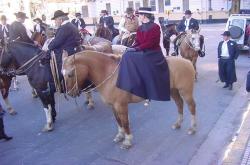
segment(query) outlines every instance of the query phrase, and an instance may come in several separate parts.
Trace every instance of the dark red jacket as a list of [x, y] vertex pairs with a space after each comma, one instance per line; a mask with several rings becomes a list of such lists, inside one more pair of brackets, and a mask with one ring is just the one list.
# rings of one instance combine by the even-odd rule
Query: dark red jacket
[[152, 22], [147, 23], [143, 24], [138, 28], [138, 30], [137, 31], [135, 44], [132, 47], [136, 49], [137, 50], [143, 50], [147, 49], [152, 50], [161, 50], [160, 43], [160, 37], [161, 33], [160, 30], [160, 26]]

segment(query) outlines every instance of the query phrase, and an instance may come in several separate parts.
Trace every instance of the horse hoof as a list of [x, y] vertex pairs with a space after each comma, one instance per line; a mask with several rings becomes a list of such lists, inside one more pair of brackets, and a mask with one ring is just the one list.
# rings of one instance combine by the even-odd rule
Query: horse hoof
[[132, 146], [131, 142], [130, 144], [126, 144], [122, 143], [120, 147], [122, 149], [126, 149], [126, 150], [131, 148]]
[[196, 130], [193, 128], [189, 128], [188, 130], [188, 134], [191, 135], [192, 135], [196, 133]]
[[117, 135], [113, 140], [113, 142], [118, 143], [123, 141], [124, 140], [124, 136], [122, 135]]
[[94, 105], [88, 105], [87, 108], [89, 110], [93, 110], [94, 109]]
[[49, 132], [53, 130], [53, 128], [52, 124], [48, 124], [51, 126], [49, 126], [46, 124], [42, 131], [45, 132]]
[[17, 112], [13, 110], [8, 113], [13, 116], [17, 115]]
[[179, 124], [174, 124], [172, 127], [172, 129], [177, 130], [175, 129], [180, 129], [181, 127], [181, 125]]

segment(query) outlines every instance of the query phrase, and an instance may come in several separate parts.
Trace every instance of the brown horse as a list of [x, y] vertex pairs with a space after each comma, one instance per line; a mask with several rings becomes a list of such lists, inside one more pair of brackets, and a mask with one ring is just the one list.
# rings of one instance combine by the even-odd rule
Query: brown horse
[[107, 53], [112, 53], [112, 45], [111, 47], [112, 43], [108, 40], [100, 37], [91, 36], [90, 34], [86, 33], [81, 33], [82, 43], [83, 48], [84, 46], [84, 50], [91, 50]]
[[128, 46], [126, 47], [131, 47], [135, 42], [136, 36], [136, 32], [132, 32], [134, 33], [130, 33], [129, 35], [123, 35], [121, 39], [121, 45]]
[[198, 56], [198, 52], [200, 49], [200, 37], [199, 30], [189, 30], [189, 31], [181, 36], [178, 42], [179, 42], [179, 47], [180, 53], [182, 57], [191, 61], [193, 65], [196, 72], [196, 76], [195, 77], [197, 81], [197, 76], [196, 65], [197, 59], [199, 55]]
[[0, 80], [2, 85], [2, 88], [0, 90], [6, 106], [9, 114], [12, 115], [16, 115], [17, 113], [13, 108], [9, 101], [8, 97], [9, 93], [10, 85], [11, 87], [11, 82], [13, 77], [11, 76], [1, 74], [0, 76]]
[[[143, 101], [144, 99], [122, 90], [116, 87], [116, 83], [118, 75], [119, 62], [107, 54], [93, 51], [84, 51], [68, 57], [66, 52], [63, 53], [63, 61], [62, 72], [64, 76], [67, 94], [75, 98], [82, 90], [82, 87], [86, 79], [90, 80], [95, 84], [97, 89], [100, 93], [104, 102], [112, 107], [114, 115], [117, 121], [118, 127], [118, 134], [114, 137], [114, 142], [122, 142], [122, 148], [130, 148], [132, 145], [132, 135], [129, 128], [128, 109], [128, 103], [135, 103]], [[170, 57], [166, 59], [169, 66], [171, 95], [177, 105], [179, 116], [172, 128], [176, 129], [180, 128], [183, 120], [183, 97], [186, 102], [192, 115], [191, 122], [191, 126], [188, 131], [189, 134], [194, 134], [196, 131], [196, 117], [195, 102], [193, 98], [193, 92], [195, 72], [191, 63], [187, 60], [176, 57]]]
[[170, 49], [171, 37], [174, 35], [176, 35], [177, 37], [178, 33], [176, 29], [176, 25], [175, 24], [171, 24], [169, 25], [165, 26], [167, 27], [162, 28], [163, 34], [163, 46], [166, 50], [166, 54], [168, 57]]
[[109, 28], [105, 27], [101, 24], [97, 24], [96, 26], [96, 30], [95, 35], [96, 37], [100, 37], [106, 39], [110, 41], [112, 41], [112, 32]]
[[46, 40], [46, 36], [45, 35], [38, 32], [34, 32], [31, 37], [31, 38], [33, 41], [37, 41], [40, 46], [43, 46]]

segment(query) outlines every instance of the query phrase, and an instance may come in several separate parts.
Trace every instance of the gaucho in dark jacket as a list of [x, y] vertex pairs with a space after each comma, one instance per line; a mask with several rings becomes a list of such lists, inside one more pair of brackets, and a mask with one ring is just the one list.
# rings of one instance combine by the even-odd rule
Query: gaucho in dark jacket
[[223, 40], [225, 41], [221, 41], [218, 46], [218, 47], [219, 71], [220, 80], [223, 82], [225, 82], [225, 84], [223, 88], [229, 88], [229, 90], [232, 90], [233, 86], [233, 83], [237, 81], [235, 65], [235, 60], [238, 58], [239, 52], [236, 42], [230, 40], [230, 33], [229, 31], [225, 31], [222, 35], [223, 35]]
[[84, 21], [82, 17], [81, 19], [81, 13], [77, 13], [76, 12], [75, 17], [77, 17], [70, 22], [75, 25], [79, 30], [84, 29], [86, 26], [85, 21]]
[[56, 56], [58, 65], [58, 70], [61, 70], [62, 62], [62, 54], [63, 50], [66, 50], [69, 55], [76, 53], [77, 48], [80, 44], [80, 40], [81, 40], [79, 32], [77, 28], [70, 22], [68, 17], [68, 13], [64, 13], [63, 11], [59, 10], [54, 13], [54, 17], [51, 19], [56, 21], [55, 22], [58, 27], [55, 37], [48, 46], [48, 49], [54, 52]]
[[25, 13], [21, 12], [17, 12], [19, 13], [15, 13], [15, 14], [17, 18], [17, 20], [13, 22], [10, 26], [10, 40], [16, 40], [20, 41], [34, 44], [34, 40], [33, 42], [29, 36], [28, 36], [25, 26], [22, 24], [24, 23], [26, 18], [28, 18]]

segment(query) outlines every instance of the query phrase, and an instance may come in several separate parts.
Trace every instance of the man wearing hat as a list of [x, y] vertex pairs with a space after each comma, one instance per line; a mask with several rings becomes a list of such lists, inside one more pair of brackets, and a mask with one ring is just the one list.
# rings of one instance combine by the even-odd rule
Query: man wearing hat
[[218, 54], [219, 62], [218, 60], [219, 70], [219, 75], [221, 82], [225, 82], [225, 84], [223, 88], [227, 88], [231, 91], [233, 87], [233, 83], [237, 81], [235, 66], [235, 60], [238, 58], [239, 52], [236, 42], [230, 40], [230, 36], [231, 36], [229, 31], [225, 31], [222, 35], [223, 37], [223, 41], [220, 42], [218, 48]]
[[[197, 20], [193, 18], [192, 17], [192, 12], [190, 10], [186, 10], [185, 12], [185, 16], [184, 17], [177, 26], [177, 31], [181, 34], [179, 35], [178, 35], [174, 42], [175, 50], [175, 52], [178, 56], [178, 49], [176, 45], [176, 41], [182, 36], [183, 33], [184, 35], [187, 30], [197, 30], [199, 29], [199, 25], [198, 20]], [[205, 55], [205, 52], [202, 51], [203, 46], [204, 42], [204, 36], [200, 35], [201, 36], [200, 39], [200, 46], [201, 50], [198, 51], [198, 54], [202, 57], [206, 56]]]
[[160, 40], [161, 36], [160, 26], [153, 22], [154, 17], [151, 8], [145, 7], [141, 7], [139, 10], [139, 19], [142, 23], [142, 25], [138, 27], [137, 31], [135, 44], [124, 53], [121, 60], [119, 72], [117, 81], [116, 86], [121, 89], [140, 97], [151, 100], [166, 101], [170, 99], [170, 89], [169, 72], [167, 63], [165, 58], [161, 50], [160, 44]]
[[85, 21], [84, 21], [82, 17], [81, 19], [81, 13], [75, 13], [75, 17], [77, 17], [70, 22], [78, 28], [78, 30], [84, 29], [86, 26]]
[[37, 18], [33, 20], [35, 23], [33, 31], [34, 29], [34, 33], [35, 32], [45, 35], [46, 28], [43, 23], [43, 21], [39, 18]]
[[25, 13], [21, 12], [17, 12], [19, 13], [15, 13], [17, 20], [13, 22], [10, 26], [10, 40], [15, 40], [29, 43], [38, 45], [38, 42], [34, 41], [33, 42], [29, 36], [28, 36], [25, 26], [23, 24], [28, 17], [27, 17]]
[[138, 18], [134, 15], [134, 11], [132, 7], [131, 9], [130, 7], [126, 9], [126, 14], [121, 20], [119, 24], [118, 29], [120, 30], [120, 34], [121, 35], [117, 36], [118, 40], [117, 42], [119, 43], [119, 40], [123, 39], [121, 38], [126, 38], [130, 36], [130, 33], [136, 32], [138, 27], [139, 27], [139, 23]]
[[112, 16], [108, 15], [108, 11], [106, 10], [102, 10], [101, 12], [101, 16], [99, 21], [99, 25], [100, 24], [105, 27], [106, 27], [112, 31], [112, 39], [119, 34], [119, 32], [114, 26], [114, 21]]
[[1, 44], [4, 44], [7, 40], [9, 37], [9, 32], [10, 26], [11, 25], [7, 24], [7, 19], [5, 15], [2, 15], [1, 17], [0, 32], [0, 36]]
[[[77, 52], [77, 48], [79, 47], [81, 39], [80, 36], [78, 29], [70, 22], [68, 17], [68, 13], [64, 13], [63, 11], [59, 10], [58, 10], [54, 13], [54, 17], [51, 19], [54, 20], [56, 25], [58, 28], [56, 32], [55, 37], [48, 46], [48, 48], [50, 51], [54, 51], [57, 61], [58, 69], [60, 72], [62, 65], [62, 54], [63, 50], [67, 51], [68, 54], [71, 55]], [[62, 80], [62, 75], [60, 75], [60, 79]]]
[[191, 29], [198, 30], [199, 28], [199, 24], [197, 20], [193, 18], [192, 17], [192, 12], [190, 10], [186, 10], [185, 12], [185, 16], [184, 17], [178, 25], [177, 27], [177, 31], [180, 32], [184, 32]]

